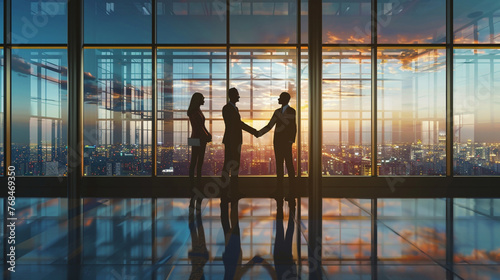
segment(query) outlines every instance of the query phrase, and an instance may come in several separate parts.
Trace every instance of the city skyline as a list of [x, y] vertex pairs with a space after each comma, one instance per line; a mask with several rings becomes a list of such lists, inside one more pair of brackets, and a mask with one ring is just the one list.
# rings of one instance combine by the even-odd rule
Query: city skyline
[[[185, 111], [192, 92], [205, 92], [207, 104], [201, 108], [207, 118], [207, 126], [214, 139], [208, 150], [215, 158], [209, 159], [204, 175], [219, 174], [224, 126], [220, 108], [226, 103], [226, 83], [239, 88], [243, 99], [238, 103], [243, 121], [259, 129], [266, 124], [277, 105], [277, 94], [288, 90], [292, 95], [291, 106], [296, 107], [300, 100], [301, 132], [301, 147], [293, 146], [301, 175], [307, 175], [307, 142], [308, 120], [307, 80], [307, 61], [301, 64], [301, 96], [297, 96], [297, 55], [294, 48], [236, 48], [230, 52], [230, 81], [226, 80], [226, 56], [223, 49], [159, 49], [157, 62], [158, 164], [158, 175], [188, 175], [185, 167], [189, 159], [187, 139], [190, 134], [190, 126]], [[407, 49], [380, 49], [377, 56], [378, 82], [378, 175], [444, 175], [446, 168], [445, 137], [445, 49]], [[93, 156], [85, 155], [86, 169], [85, 175], [109, 175], [118, 176], [150, 174], [152, 154], [152, 58], [150, 50], [90, 49], [85, 51], [84, 139], [85, 151], [92, 151]], [[62, 176], [66, 171], [67, 95], [66, 84], [67, 66], [65, 50], [16, 49], [12, 86], [13, 90], [12, 139], [14, 162], [24, 165], [25, 175]], [[371, 56], [369, 48], [324, 48], [323, 133], [323, 175], [371, 175]], [[461, 86], [457, 87], [455, 106], [454, 164], [457, 175], [498, 175], [498, 136], [490, 130], [496, 119], [497, 97], [488, 95], [498, 87], [491, 69], [500, 53], [494, 50], [460, 50], [455, 55], [455, 70], [457, 78], [475, 73], [474, 84], [460, 78], [455, 82]], [[242, 163], [242, 175], [274, 175], [272, 144], [272, 134], [256, 139], [245, 133], [244, 140], [245, 157], [251, 162]], [[474, 157], [476, 147], [481, 150], [480, 160]], [[464, 107], [464, 100], [475, 101], [467, 103], [471, 108]], [[136, 171], [125, 171], [133, 164]], [[297, 151], [301, 149], [300, 166]], [[486, 103], [490, 111], [484, 110]]]

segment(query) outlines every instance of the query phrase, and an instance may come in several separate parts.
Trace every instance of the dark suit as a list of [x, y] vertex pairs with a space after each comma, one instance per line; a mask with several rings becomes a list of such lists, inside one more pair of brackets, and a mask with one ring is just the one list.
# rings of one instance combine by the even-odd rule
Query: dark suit
[[[250, 133], [255, 134], [256, 130], [241, 121], [241, 117], [237, 108], [230, 103], [228, 103], [223, 108], [222, 112], [225, 125], [225, 130], [223, 140], [225, 146], [224, 163], [223, 176], [229, 179], [229, 174], [231, 174], [230, 186], [234, 191], [237, 186], [237, 182], [240, 164], [242, 137], [242, 129]], [[224, 195], [228, 189], [223, 190]]]
[[274, 132], [274, 138], [273, 142], [274, 146], [276, 165], [276, 170], [278, 181], [278, 191], [281, 191], [284, 175], [283, 162], [285, 162], [291, 183], [295, 176], [295, 172], [293, 162], [292, 149], [292, 145], [295, 141], [297, 129], [296, 118], [296, 110], [289, 106], [282, 113], [282, 108], [276, 109], [269, 123], [261, 130], [261, 134], [265, 134], [276, 125]]

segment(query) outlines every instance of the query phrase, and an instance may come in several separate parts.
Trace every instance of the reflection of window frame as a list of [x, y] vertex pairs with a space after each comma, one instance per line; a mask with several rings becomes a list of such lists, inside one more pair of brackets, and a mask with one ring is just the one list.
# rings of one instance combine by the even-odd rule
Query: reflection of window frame
[[[371, 144], [371, 106], [367, 108], [362, 108], [365, 101], [361, 92], [367, 91], [371, 94], [371, 90], [363, 90], [363, 82], [367, 81], [371, 82], [371, 76], [366, 79], [367, 74], [364, 68], [369, 61], [368, 65], [371, 69], [371, 58], [369, 49], [361, 49], [323, 48], [323, 93], [322, 97], [325, 101], [325, 93], [326, 85], [329, 81], [338, 82], [338, 90], [333, 90], [335, 94], [332, 99], [338, 101], [338, 107], [328, 108], [323, 100], [323, 138], [322, 149], [324, 154], [323, 165], [324, 175], [328, 171], [330, 166], [333, 166], [332, 171], [336, 173], [328, 175], [356, 175], [367, 176], [371, 175], [371, 162], [367, 158], [366, 151], [370, 156]], [[342, 106], [342, 84], [343, 79], [355, 83], [359, 83], [360, 94], [358, 100], [359, 108], [346, 111]], [[358, 63], [359, 67], [356, 77], [352, 77], [345, 79], [342, 78], [342, 69], [344, 63], [348, 65]], [[329, 63], [338, 64], [338, 71], [325, 74], [325, 64]], [[326, 135], [330, 133], [336, 136], [338, 142], [327, 143]], [[327, 123], [336, 123], [337, 130], [329, 130]], [[340, 153], [343, 158], [339, 158], [333, 154], [329, 156], [328, 146], [336, 154]], [[366, 124], [370, 132], [367, 143], [363, 136], [366, 132]], [[359, 118], [356, 119], [349, 117], [349, 114], [358, 114]], [[350, 154], [350, 149], [354, 152], [353, 157], [346, 155]], [[345, 75], [352, 76], [353, 73], [349, 73]], [[355, 143], [348, 143], [353, 140]]]
[[[67, 128], [67, 117], [64, 113], [67, 109], [67, 100], [64, 102], [64, 85], [67, 81], [63, 77], [67, 69], [67, 65], [62, 65], [67, 50], [29, 49], [29, 53], [17, 57], [16, 63], [26, 68], [19, 69], [15, 68], [11, 71], [13, 75], [25, 76], [20, 79], [28, 79], [30, 92], [27, 101], [23, 101], [29, 103], [30, 112], [26, 112], [29, 117], [28, 130], [28, 147], [18, 147], [12, 161], [18, 167], [20, 175], [49, 176], [58, 176], [65, 175], [67, 171], [67, 148], [67, 138], [65, 132]], [[17, 92], [16, 84], [13, 84], [13, 92]], [[24, 59], [27, 55], [30, 59]], [[15, 157], [20, 151], [19, 157]], [[24, 152], [28, 153], [27, 157]]]
[[[437, 88], [442, 78], [445, 78], [445, 71], [439, 69], [444, 63], [443, 58], [445, 54], [442, 48], [428, 49], [411, 48], [391, 49], [385, 49], [381, 48], [378, 54], [378, 112], [379, 129], [378, 136], [382, 140], [378, 144], [378, 149], [381, 175], [444, 175], [446, 171], [446, 146], [439, 142], [439, 135], [446, 132], [446, 117], [439, 113], [446, 109], [446, 88]], [[420, 79], [433, 79], [433, 89], [429, 91], [429, 97], [419, 87]], [[400, 103], [394, 109], [394, 103], [386, 104], [387, 95], [398, 94]], [[397, 90], [392, 89], [386, 83], [397, 83]], [[396, 72], [395, 65], [402, 64], [400, 72]], [[410, 84], [412, 89], [408, 92], [402, 89]], [[413, 136], [412, 143], [408, 142], [409, 134]], [[426, 98], [423, 103], [419, 101], [421, 97]], [[424, 109], [423, 118], [419, 115]], [[408, 134], [410, 128], [414, 131]], [[427, 123], [428, 130], [424, 130]], [[423, 139], [427, 134], [427, 140]]]
[[[498, 132], [493, 128], [498, 123], [499, 115], [496, 109], [494, 93], [498, 83], [495, 79], [497, 74], [495, 70], [500, 64], [500, 56], [498, 50], [474, 48], [469, 49], [455, 49], [454, 56], [454, 72], [457, 78], [454, 82], [457, 86], [454, 93], [456, 97], [454, 101], [454, 123], [453, 132], [454, 174], [459, 175], [496, 175], [500, 173], [500, 165], [497, 157], [500, 146], [496, 143], [489, 143], [483, 139]], [[487, 157], [485, 150], [489, 151]], [[494, 154], [497, 160], [493, 159]]]
[[[96, 94], [97, 104], [89, 103], [85, 106], [95, 106], [96, 113], [93, 117], [96, 122], [91, 125], [95, 131], [96, 140], [86, 136], [87, 144], [91, 145], [101, 157], [103, 152], [109, 158], [111, 152], [110, 147], [120, 147], [119, 151], [114, 149], [113, 157], [119, 152], [121, 160], [108, 159], [106, 166], [107, 175], [121, 175], [122, 169], [131, 172], [139, 172], [140, 175], [148, 172], [147, 167], [152, 161], [152, 132], [151, 128], [152, 114], [152, 94], [147, 88], [152, 86], [152, 78], [151, 71], [152, 63], [151, 50], [147, 49], [130, 50], [126, 49], [88, 49], [87, 52], [92, 52], [87, 57], [95, 59], [95, 76], [95, 86], [90, 93], [85, 93], [91, 102], [92, 94]], [[93, 170], [90, 161], [94, 156], [86, 154], [86, 160], [85, 169]], [[104, 175], [85, 172], [88, 176]]]

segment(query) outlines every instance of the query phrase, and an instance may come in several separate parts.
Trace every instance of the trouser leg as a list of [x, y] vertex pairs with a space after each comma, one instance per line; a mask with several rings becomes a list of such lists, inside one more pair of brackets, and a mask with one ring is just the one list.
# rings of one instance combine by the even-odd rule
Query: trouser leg
[[289, 193], [291, 197], [295, 196], [296, 189], [295, 182], [295, 171], [293, 161], [292, 147], [292, 143], [289, 143], [283, 147], [284, 149], [284, 159], [288, 174], [289, 180]]
[[198, 156], [197, 169], [197, 178], [200, 179], [202, 175], [202, 167], [204, 162], [204, 158], [206, 149], [206, 145], [201, 145], [203, 146], [198, 147], [199, 152]]
[[191, 159], [189, 169], [189, 176], [190, 178], [194, 178], [194, 175], [195, 169], [199, 160], [200, 151], [200, 147], [196, 146], [192, 146], [191, 149]]
[[238, 145], [234, 145], [231, 149], [231, 158], [232, 162], [231, 169], [231, 177], [230, 184], [231, 188], [230, 191], [231, 191], [233, 195], [232, 199], [234, 199], [238, 196], [240, 195], [239, 184], [239, 173], [241, 154], [241, 144], [236, 144]]
[[277, 184], [276, 195], [278, 196], [282, 196], [284, 187], [283, 186], [284, 170], [283, 166], [284, 160], [283, 150], [281, 146], [282, 145], [276, 146], [275, 144], [274, 148], [275, 154], [276, 168], [277, 180]]
[[225, 144], [225, 157], [223, 169], [223, 174], [222, 178], [226, 184], [221, 193], [221, 197], [225, 197], [227, 198], [230, 193], [236, 194], [238, 191], [238, 179], [240, 163], [241, 151], [241, 144]]

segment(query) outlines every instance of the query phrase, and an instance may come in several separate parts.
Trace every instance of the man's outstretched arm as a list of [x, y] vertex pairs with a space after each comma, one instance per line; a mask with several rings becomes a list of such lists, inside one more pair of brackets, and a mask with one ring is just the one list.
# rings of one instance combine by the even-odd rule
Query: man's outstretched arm
[[242, 130], [244, 130], [255, 136], [257, 135], [257, 130], [254, 128], [248, 125], [242, 121], [241, 122], [241, 126]]
[[265, 134], [271, 130], [273, 128], [277, 121], [277, 119], [276, 110], [273, 115], [268, 124], [259, 131], [258, 130], [258, 135], [259, 137]]
[[294, 109], [293, 118], [291, 118], [291, 120], [293, 123], [293, 127], [292, 131], [293, 131], [292, 143], [295, 143], [297, 131], [297, 130], [296, 113]]

